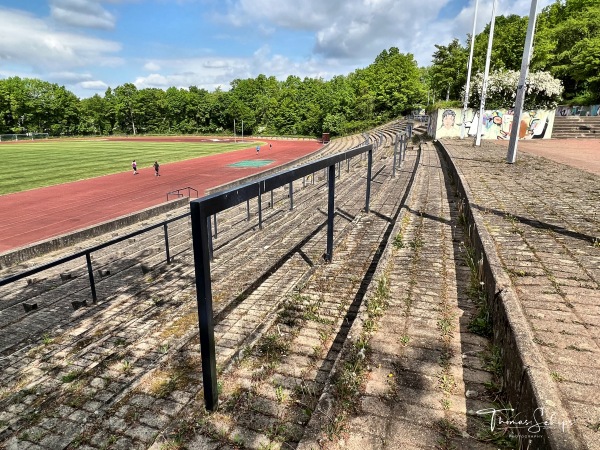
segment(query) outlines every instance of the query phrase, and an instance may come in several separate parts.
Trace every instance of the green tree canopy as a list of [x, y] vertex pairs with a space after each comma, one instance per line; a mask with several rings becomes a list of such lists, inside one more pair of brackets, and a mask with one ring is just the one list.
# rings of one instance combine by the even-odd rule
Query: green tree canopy
[[468, 60], [468, 49], [460, 45], [459, 40], [455, 38], [451, 43], [446, 46], [435, 44], [436, 50], [433, 55], [433, 61], [428, 74], [430, 80], [431, 86], [436, 98], [445, 98], [446, 101], [460, 99], [460, 92], [466, 82], [466, 71]]
[[539, 18], [538, 32], [536, 35], [535, 46], [541, 50], [538, 55], [534, 54], [533, 64], [542, 69], [550, 72], [555, 76], [562, 80], [565, 87], [565, 99], [572, 99], [578, 96], [587, 96], [590, 101], [600, 101], [600, 59], [598, 50], [600, 45], [600, 3], [596, 0], [558, 0], [543, 10]]

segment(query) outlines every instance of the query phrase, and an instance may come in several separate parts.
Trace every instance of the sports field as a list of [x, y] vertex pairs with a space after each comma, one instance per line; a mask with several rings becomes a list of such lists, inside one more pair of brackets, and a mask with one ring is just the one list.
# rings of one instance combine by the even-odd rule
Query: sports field
[[205, 138], [199, 138], [176, 141], [150, 141], [143, 139], [136, 139], [50, 140], [30, 142], [9, 142], [0, 144], [0, 160], [3, 167], [0, 179], [0, 195], [122, 172], [131, 170], [131, 162], [135, 159], [139, 168], [151, 167], [156, 160], [161, 165], [168, 163], [228, 152], [264, 144], [250, 141], [241, 143], [230, 140], [212, 140]]
[[[51, 141], [28, 143], [0, 144], [0, 155], [4, 164], [4, 170], [0, 182], [3, 193], [0, 197], [0, 253], [35, 242], [106, 221], [165, 202], [170, 192], [190, 186], [200, 197], [208, 189], [294, 161], [320, 148], [322, 144], [315, 140], [270, 140], [262, 143], [260, 153], [256, 152], [257, 142], [213, 142], [209, 138], [189, 137], [129, 138], [112, 141]], [[152, 165], [156, 159], [160, 164], [160, 177], [155, 177]], [[138, 163], [138, 176], [131, 172], [131, 161], [135, 158]]]

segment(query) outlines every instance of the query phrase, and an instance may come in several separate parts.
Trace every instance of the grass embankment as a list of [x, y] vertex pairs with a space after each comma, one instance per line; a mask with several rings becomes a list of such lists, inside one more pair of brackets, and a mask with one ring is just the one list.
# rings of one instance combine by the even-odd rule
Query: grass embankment
[[196, 158], [255, 146], [257, 142], [231, 143], [195, 142], [154, 142], [134, 141], [78, 140], [69, 141], [67, 140], [19, 143], [0, 144], [0, 160], [3, 167], [0, 179], [0, 195], [122, 172], [130, 170], [133, 158], [137, 161], [138, 168], [151, 167], [155, 160], [162, 164]]

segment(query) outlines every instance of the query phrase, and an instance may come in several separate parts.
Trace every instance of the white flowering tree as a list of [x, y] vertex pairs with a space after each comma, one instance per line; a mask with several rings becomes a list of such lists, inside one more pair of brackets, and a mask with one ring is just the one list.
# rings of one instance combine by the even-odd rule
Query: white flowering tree
[[[548, 72], [530, 72], [526, 82], [526, 89], [524, 109], [528, 110], [547, 109], [554, 109], [560, 100], [563, 90], [562, 82], [554, 77]], [[485, 109], [509, 109], [515, 107], [516, 95], [520, 72], [511, 70], [501, 70], [490, 73], [487, 87]], [[483, 80], [483, 73], [477, 73], [473, 78], [472, 86], [469, 101], [471, 107], [478, 108], [480, 103]]]

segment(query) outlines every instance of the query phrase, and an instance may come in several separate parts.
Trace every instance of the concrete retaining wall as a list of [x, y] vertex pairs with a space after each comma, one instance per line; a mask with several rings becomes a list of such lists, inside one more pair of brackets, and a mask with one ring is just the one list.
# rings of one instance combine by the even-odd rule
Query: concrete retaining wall
[[[549, 418], [545, 415], [543, 419], [538, 408], [548, 408], [558, 417], [568, 417], [557, 390], [549, 378], [549, 369], [533, 342], [533, 336], [509, 277], [504, 270], [497, 254], [495, 245], [478, 211], [471, 206], [472, 193], [461, 176], [444, 146], [438, 141], [437, 145], [448, 164], [450, 173], [456, 184], [457, 194], [460, 199], [459, 210], [463, 214], [468, 227], [468, 236], [479, 261], [480, 277], [487, 291], [488, 304], [493, 320], [494, 344], [500, 348], [502, 357], [504, 389], [512, 407], [520, 414], [515, 420], [531, 420], [535, 418], [541, 423]], [[539, 437], [530, 441], [529, 449], [579, 449], [578, 440], [571, 428], [550, 427], [535, 434]], [[521, 430], [526, 433], [527, 429]]]

